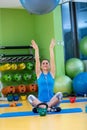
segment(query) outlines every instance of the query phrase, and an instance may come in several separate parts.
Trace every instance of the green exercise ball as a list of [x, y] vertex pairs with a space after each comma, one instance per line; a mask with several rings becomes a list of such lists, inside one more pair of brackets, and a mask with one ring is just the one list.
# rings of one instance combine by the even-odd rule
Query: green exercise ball
[[87, 36], [86, 36], [82, 39], [81, 40], [79, 46], [80, 44], [80, 50], [83, 55], [87, 56]]
[[62, 92], [64, 96], [67, 96], [71, 94], [73, 89], [72, 84], [72, 82], [71, 78], [65, 75], [63, 75], [57, 78], [55, 78], [54, 89], [54, 93], [61, 92]]
[[21, 81], [21, 75], [19, 74], [14, 74], [13, 79], [16, 81]]
[[66, 75], [67, 75], [71, 78], [73, 78], [78, 74], [82, 72], [84, 72], [84, 64], [80, 59], [76, 58], [72, 58], [68, 60], [67, 59], [65, 67]]
[[3, 77], [4, 81], [8, 82], [12, 80], [12, 76], [9, 74], [5, 74]]
[[26, 72], [23, 76], [23, 78], [26, 82], [27, 81], [31, 79], [31, 75], [27, 73]]

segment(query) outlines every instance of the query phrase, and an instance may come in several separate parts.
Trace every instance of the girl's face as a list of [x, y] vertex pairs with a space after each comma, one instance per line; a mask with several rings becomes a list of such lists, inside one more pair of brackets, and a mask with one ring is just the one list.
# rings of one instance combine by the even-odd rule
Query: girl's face
[[49, 71], [50, 67], [49, 61], [47, 60], [43, 60], [41, 63], [41, 67], [42, 71]]

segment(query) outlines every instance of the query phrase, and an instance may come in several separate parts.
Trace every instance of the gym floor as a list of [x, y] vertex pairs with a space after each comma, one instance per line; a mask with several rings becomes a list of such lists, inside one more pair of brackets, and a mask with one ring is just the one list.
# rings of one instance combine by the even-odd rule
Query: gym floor
[[[78, 102], [80, 103], [74, 102], [76, 103], [61, 103], [60, 106], [62, 109], [65, 108], [75, 108], [79, 107], [82, 108], [83, 112], [79, 113], [60, 114], [51, 115], [47, 115], [43, 117], [38, 116], [34, 116], [18, 117], [2, 118], [0, 118], [0, 130], [59, 130], [57, 129], [62, 130], [71, 130], [69, 129], [78, 130], [87, 130], [87, 113], [85, 113], [85, 106], [87, 103], [87, 102]], [[0, 108], [0, 114], [3, 113], [10, 112], [27, 111], [31, 111], [31, 109], [32, 109], [30, 105], [27, 101], [27, 100], [25, 101], [20, 101], [18, 102], [22, 102], [23, 105], [22, 106], [14, 107], [8, 107]], [[1, 104], [9, 103], [6, 101], [0, 101], [0, 105]]]

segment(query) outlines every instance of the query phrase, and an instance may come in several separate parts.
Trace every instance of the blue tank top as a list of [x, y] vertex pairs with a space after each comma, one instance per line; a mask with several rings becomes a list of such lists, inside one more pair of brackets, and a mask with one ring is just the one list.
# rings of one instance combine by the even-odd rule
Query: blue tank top
[[49, 71], [47, 74], [41, 73], [40, 77], [37, 79], [38, 87], [38, 99], [43, 102], [49, 102], [50, 100], [53, 96], [53, 91], [54, 83], [54, 79]]

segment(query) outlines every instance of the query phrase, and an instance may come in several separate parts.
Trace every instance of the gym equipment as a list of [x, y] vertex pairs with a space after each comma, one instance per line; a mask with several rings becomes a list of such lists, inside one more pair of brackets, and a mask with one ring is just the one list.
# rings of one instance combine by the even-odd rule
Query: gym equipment
[[[87, 98], [79, 98], [81, 99], [76, 99], [75, 102], [87, 102]], [[67, 100], [62, 100], [61, 103], [70, 103], [70, 99], [65, 99]]]
[[17, 81], [21, 81], [21, 75], [19, 74], [14, 74], [13, 76], [13, 80]]
[[4, 71], [4, 68], [1, 64], [0, 69], [0, 71]]
[[4, 70], [10, 70], [11, 66], [8, 62], [7, 64], [3, 65]]
[[4, 96], [8, 96], [6, 95], [11, 93], [11, 94], [15, 93], [15, 87], [13, 86], [9, 86], [2, 88], [2, 93]]
[[[0, 108], [3, 107], [10, 107], [10, 105], [8, 104], [0, 104]], [[16, 106], [22, 106], [22, 103], [17, 103]]]
[[[4, 50], [13, 49], [28, 49], [29, 50], [29, 54], [16, 54], [12, 55], [12, 54], [9, 55], [5, 54], [1, 54], [0, 57], [0, 63], [6, 63], [10, 62], [8, 63], [19, 62], [28, 62], [32, 60], [34, 61], [33, 48], [32, 46], [0, 46], [0, 49]], [[7, 67], [9, 71], [10, 68]], [[1, 67], [0, 69], [1, 71]]]
[[[5, 57], [1, 57], [0, 59], [0, 63], [4, 63], [9, 62], [9, 63], [18, 62], [28, 62], [32, 60], [34, 60], [34, 55], [32, 54], [28, 54], [30, 55], [5, 55]], [[7, 58], [7, 56], [8, 56], [8, 57]], [[14, 58], [14, 56], [15, 56], [15, 57]]]
[[67, 96], [71, 94], [73, 89], [72, 85], [72, 81], [71, 78], [67, 77], [69, 76], [63, 75], [57, 78], [55, 78], [54, 89], [54, 93], [61, 92], [63, 93], [63, 96]]
[[76, 101], [76, 97], [75, 96], [73, 97], [69, 97], [70, 102], [73, 103]]
[[17, 70], [17, 64], [11, 64], [11, 68], [9, 69], [13, 70]]
[[4, 81], [9, 82], [13, 79], [12, 78], [11, 74], [4, 74], [6, 75], [2, 75], [4, 76], [2, 77]]
[[[48, 111], [48, 113], [51, 112], [60, 112], [61, 110], [61, 108], [59, 107], [52, 107], [48, 109], [48, 105], [45, 103], [41, 103], [39, 104], [31, 110], [35, 113], [39, 113], [41, 116], [44, 116], [44, 110], [46, 113], [45, 114], [45, 116]], [[38, 107], [41, 105], [46, 105], [46, 107], [44, 108]], [[45, 109], [46, 109], [47, 110], [45, 110]], [[42, 114], [43, 114], [43, 115], [42, 115]]]
[[13, 94], [13, 99], [14, 101], [18, 101], [19, 99], [19, 95], [17, 94]]
[[37, 78], [36, 74], [37, 73], [33, 72], [31, 78], [34, 82]]
[[81, 72], [83, 73], [79, 73], [73, 80], [73, 89], [76, 94], [76, 95], [83, 96], [84, 96], [85, 93], [87, 96], [87, 72]]
[[16, 102], [11, 102], [10, 105], [10, 107], [16, 107]]
[[9, 101], [13, 101], [13, 94], [8, 94], [7, 97], [8, 102]]
[[1, 91], [1, 92], [4, 96], [7, 95], [6, 87], [3, 87]]
[[32, 92], [37, 92], [38, 88], [37, 84], [29, 84], [29, 91]]
[[22, 84], [16, 87], [16, 92], [21, 94], [26, 92], [26, 86]]
[[[19, 117], [22, 116], [20, 117], [27, 116], [37, 116], [38, 114], [39, 113], [35, 113], [31, 111], [23, 111], [21, 112], [12, 112], [4, 113], [0, 114], [0, 118], [13, 117]], [[53, 114], [64, 114], [75, 113], [73, 114], [82, 112], [84, 111], [80, 108], [66, 108], [64, 109], [63, 109], [59, 112], [53, 112], [47, 113], [48, 115]]]
[[27, 74], [29, 73], [24, 73], [26, 74], [23, 74], [23, 78], [26, 82], [27, 81], [31, 79], [31, 75]]
[[[37, 108], [37, 112], [38, 112], [40, 116], [46, 116], [47, 112], [48, 105], [45, 103], [41, 103], [37, 105], [36, 108]], [[43, 108], [39, 107], [42, 105], [46, 106]]]
[[87, 36], [86, 36], [82, 38], [79, 45], [80, 45], [79, 48], [80, 46], [80, 50], [83, 55], [87, 56]]
[[44, 14], [48, 13], [54, 9], [55, 9], [57, 5], [58, 5], [60, 0], [20, 0], [21, 3], [24, 8], [31, 13], [38, 14]]
[[67, 75], [71, 78], [73, 78], [78, 74], [81, 72], [84, 72], [84, 64], [80, 59], [76, 58], [72, 58], [66, 61], [65, 69], [66, 71], [66, 75]]
[[33, 63], [29, 62], [27, 64], [27, 68], [28, 70], [32, 70], [33, 68]]
[[27, 95], [20, 95], [20, 99], [23, 101], [27, 99]]
[[18, 64], [18, 68], [17, 66], [18, 70], [22, 70], [26, 68], [25, 63], [22, 63]]
[[53, 107], [50, 109], [51, 110], [47, 112], [60, 112], [61, 110], [61, 108], [59, 107]]

